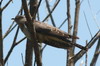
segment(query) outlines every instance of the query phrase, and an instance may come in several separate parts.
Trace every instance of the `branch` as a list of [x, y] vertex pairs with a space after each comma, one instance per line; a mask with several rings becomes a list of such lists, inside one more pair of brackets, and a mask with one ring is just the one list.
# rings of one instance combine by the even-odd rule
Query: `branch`
[[88, 29], [91, 37], [92, 39], [92, 34], [88, 23], [85, 12], [84, 13], [83, 11], [86, 22]]
[[[35, 18], [33, 18], [33, 20], [32, 20], [30, 12], [28, 11], [27, 3], [26, 0], [22, 0], [22, 5], [23, 5], [24, 12], [27, 20], [28, 22], [25, 24], [27, 26], [27, 28], [30, 34], [31, 40], [27, 40], [32, 43], [31, 45], [29, 44], [31, 48], [31, 50], [30, 50], [32, 52], [34, 47], [35, 58], [36, 58], [37, 66], [42, 66], [42, 62], [41, 61], [40, 51], [39, 51], [39, 48], [36, 40], [36, 32], [35, 32], [35, 27], [34, 27], [34, 24], [33, 24], [34, 22], [33, 21], [34, 21]], [[34, 3], [34, 4], [32, 4], [32, 5], [37, 5]], [[32, 54], [29, 55], [32, 57]], [[34, 1], [31, 1], [31, 2], [34, 2]], [[31, 6], [31, 5], [30, 6]], [[35, 13], [35, 12], [34, 12]], [[35, 15], [34, 15], [35, 16]], [[32, 22], [33, 22], [33, 23]], [[32, 47], [31, 46], [32, 46]], [[32, 59], [31, 59], [32, 60]], [[31, 64], [32, 64], [32, 63]], [[27, 66], [27, 65], [26, 65]], [[31, 65], [30, 66], [31, 66]]]
[[22, 0], [22, 4], [25, 14], [26, 19], [27, 17], [27, 22], [28, 20], [30, 25], [32, 19], [31, 16], [31, 15], [28, 9], [26, 0]]
[[100, 51], [100, 36], [98, 42], [96, 49], [92, 60], [90, 66], [95, 66], [96, 64], [96, 62], [99, 56], [99, 53], [96, 53]]
[[[96, 34], [90, 41], [87, 45], [86, 47], [89, 49], [91, 48], [96, 41], [100, 36], [100, 29]], [[87, 52], [83, 50], [82, 50], [76, 54], [72, 59], [74, 59], [74, 63], [78, 61], [76, 60], [78, 60]]]
[[2, 11], [9, 5], [12, 0], [9, 0], [6, 5], [2, 8]]
[[23, 57], [23, 54], [21, 53], [22, 62], [23, 66], [25, 65]]
[[[5, 34], [4, 33], [3, 39], [6, 38], [6, 37], [17, 25], [18, 24], [14, 25], [14, 21], [9, 27]], [[14, 27], [11, 26], [15, 25], [14, 26]], [[11, 30], [11, 28], [12, 28], [12, 29]]]
[[[3, 55], [3, 45], [2, 32], [2, 11], [0, 10], [0, 66], [4, 66]], [[2, 0], [0, 3], [0, 9], [1, 9]]]
[[[67, 11], [68, 23], [68, 34], [72, 35], [71, 34], [71, 20], [70, 7], [70, 0], [67, 0]], [[66, 66], [70, 66], [70, 61], [69, 60], [72, 55], [71, 56], [72, 53], [71, 52], [73, 51], [67, 50], [67, 55]]]
[[17, 45], [22, 42], [22, 41], [26, 39], [26, 37], [23, 38], [14, 44], [16, 44]]
[[58, 28], [60, 29], [65, 23], [68, 19], [67, 17]]
[[[79, 18], [80, 5], [80, 0], [75, 0], [76, 4], [75, 12], [74, 23], [73, 36], [77, 36], [78, 28], [78, 24], [79, 20], [78, 22]], [[75, 48], [74, 45], [72, 48], [68, 49], [70, 52], [70, 57], [73, 57], [74, 56], [74, 52]], [[74, 60], [73, 59], [69, 62], [69, 66], [74, 66]], [[72, 39], [72, 42], [75, 43], [76, 43], [76, 39]]]
[[52, 14], [49, 12], [51, 12], [49, 2], [48, 4], [48, 0], [44, 0], [46, 1], [46, 5], [49, 13], [50, 15], [51, 21], [54, 27], [56, 27]]
[[53, 14], [52, 13], [55, 9], [59, 3], [61, 1], [59, 0], [55, 3], [55, 4], [52, 10], [51, 11], [45, 18], [42, 22], [43, 22], [51, 15], [49, 14]]
[[15, 44], [18, 34], [19, 28], [18, 26], [16, 33], [11, 47], [4, 61], [4, 63], [5, 65], [12, 52], [15, 46], [17, 46]]

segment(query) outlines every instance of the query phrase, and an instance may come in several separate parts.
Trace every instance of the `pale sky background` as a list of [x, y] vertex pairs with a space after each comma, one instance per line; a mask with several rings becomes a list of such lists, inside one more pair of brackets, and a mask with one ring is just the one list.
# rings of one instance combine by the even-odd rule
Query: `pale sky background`
[[[83, 0], [83, 1], [80, 8], [80, 15], [79, 22], [78, 37], [81, 39], [77, 40], [77, 43], [82, 45], [85, 46], [85, 44], [86, 40], [90, 41], [91, 37], [89, 31], [87, 27], [85, 18], [83, 12], [85, 12], [89, 26], [93, 37], [95, 34], [99, 29], [96, 24], [96, 21], [94, 21], [94, 17], [93, 17], [94, 15], [96, 19], [99, 26], [100, 26], [100, 0], [89, 0], [90, 2], [90, 3], [92, 10], [90, 8], [88, 2], [88, 0]], [[55, 48], [50, 46], [47, 46], [44, 51], [43, 54], [42, 61], [43, 59], [43, 66], [66, 66], [66, 52], [67, 54], [66, 50], [62, 49]], [[11, 4], [4, 10], [3, 15], [3, 33], [4, 35], [7, 29], [10, 25], [12, 22], [11, 18], [15, 17], [19, 10], [21, 6], [21, 0], [13, 0], [13, 3], [9, 3]], [[22, 61], [21, 52], [25, 58], [25, 52], [26, 40], [22, 41], [19, 45], [15, 47], [8, 61], [8, 66], [24, 66], [22, 65]], [[59, 4], [53, 13], [54, 20], [56, 24], [57, 27], [61, 26], [60, 25], [67, 16], [66, 15], [66, 1], [68, 0], [61, 0]], [[4, 59], [11, 46], [13, 40], [14, 34], [15, 36], [16, 29], [14, 29], [4, 40]], [[40, 17], [40, 21], [42, 21], [45, 17], [47, 13], [45, 4], [45, 0], [43, 0], [39, 9]], [[89, 66], [90, 63], [94, 53], [96, 45], [98, 44], [96, 42], [95, 44], [88, 52], [88, 66]], [[75, 4], [74, 0], [71, 0], [71, 13], [72, 25], [74, 21], [74, 16]], [[85, 60], [84, 61], [85, 57], [84, 55], [76, 64], [76, 66], [79, 66], [82, 62], [84, 66]], [[61, 29], [67, 32], [67, 22], [66, 22]], [[19, 40], [25, 36], [23, 34], [20, 30], [19, 34], [18, 39]], [[56, 0], [51, 0], [50, 3], [51, 9], [53, 5]], [[96, 66], [100, 65], [100, 56], [99, 58]], [[8, 0], [7, 0], [3, 1], [2, 7], [7, 1], [8, 3]], [[76, 48], [75, 53], [79, 52], [80, 49]], [[51, 24], [50, 22], [49, 20], [49, 24]], [[7, 64], [5, 65], [6, 66], [7, 66]]]

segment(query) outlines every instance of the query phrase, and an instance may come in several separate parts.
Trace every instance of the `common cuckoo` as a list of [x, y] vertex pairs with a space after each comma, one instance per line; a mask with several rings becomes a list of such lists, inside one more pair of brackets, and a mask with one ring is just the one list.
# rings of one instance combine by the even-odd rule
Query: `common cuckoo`
[[[86, 48], [78, 44], [74, 43], [71, 42], [73, 41], [68, 40], [74, 38], [74, 39], [78, 39], [79, 38], [71, 35], [70, 35], [67, 33], [61, 30], [46, 23], [41, 22], [37, 21], [34, 21], [35, 31], [36, 29], [36, 35], [38, 43], [44, 43], [51, 46], [59, 48], [67, 49], [73, 46], [75, 46], [81, 49], [86, 49]], [[28, 22], [25, 17], [26, 16], [16, 16], [16, 17], [12, 19], [18, 24], [22, 31], [28, 39], [29, 38], [30, 38], [29, 32], [25, 24], [27, 22]]]

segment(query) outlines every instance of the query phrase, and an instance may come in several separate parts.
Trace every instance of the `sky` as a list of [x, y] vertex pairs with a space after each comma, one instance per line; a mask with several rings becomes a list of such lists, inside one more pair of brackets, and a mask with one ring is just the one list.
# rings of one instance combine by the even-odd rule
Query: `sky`
[[[80, 7], [81, 7], [80, 10], [78, 30], [78, 37], [81, 38], [77, 40], [77, 43], [82, 45], [85, 46], [86, 44], [86, 40], [88, 40], [88, 42], [91, 40], [91, 36], [88, 29], [84, 15], [85, 12], [86, 16], [92, 35], [93, 37], [99, 29], [100, 27], [99, 24], [100, 26], [100, 9], [99, 4], [100, 6], [100, 1], [98, 0], [91, 0], [91, 1], [89, 0], [90, 1], [91, 9], [90, 9], [89, 5], [88, 0], [84, 0], [83, 1]], [[55, 48], [50, 46], [47, 46], [43, 52], [43, 58], [42, 56], [43, 66], [66, 66], [66, 57], [67, 51], [64, 49]], [[2, 27], [3, 27], [3, 36], [12, 22], [11, 18], [15, 17], [17, 14], [21, 6], [21, 0], [13, 0], [13, 2], [11, 2], [9, 6], [3, 11]], [[25, 40], [19, 44], [19, 45], [15, 47], [9, 59], [6, 64], [6, 66], [8, 65], [9, 66], [23, 66], [22, 61], [22, 57], [21, 55], [22, 53], [24, 58], [25, 56], [25, 50], [26, 44], [26, 40]], [[59, 27], [61, 23], [62, 23], [65, 18], [67, 18], [66, 11], [67, 10], [66, 7], [66, 0], [61, 0], [59, 4], [55, 10], [52, 15], [53, 15], [54, 19], [55, 22], [57, 27]], [[10, 48], [16, 31], [17, 27], [4, 39], [4, 58], [5, 58]], [[45, 2], [45, 0], [43, 0], [39, 9], [40, 17], [40, 21], [42, 21], [45, 17], [47, 13]], [[94, 53], [97, 43], [95, 43], [93, 47], [88, 51], [88, 66], [89, 66], [90, 63]], [[74, 0], [71, 0], [71, 21], [73, 26], [74, 20], [74, 16], [75, 4]], [[76, 64], [76, 66], [79, 66], [82, 62], [83, 66], [84, 66], [85, 62], [85, 56], [83, 56]], [[65, 31], [66, 33], [67, 31], [67, 21], [61, 28], [61, 30]], [[19, 30], [19, 34], [17, 40], [17, 41], [24, 37], [24, 34], [20, 31]], [[54, 2], [57, 0], [50, 0], [50, 2], [49, 2], [52, 9]], [[79, 52], [81, 50], [77, 48], [75, 49], [75, 53]], [[4, 0], [2, 6], [4, 6], [5, 2], [6, 4], [8, 0]], [[48, 24], [51, 24], [52, 26], [50, 19], [48, 19]], [[100, 63], [99, 59], [96, 66], [100, 64]], [[96, 23], [98, 23], [98, 26], [97, 25]], [[100, 57], [99, 58], [100, 60]], [[99, 26], [99, 28], [98, 27]]]

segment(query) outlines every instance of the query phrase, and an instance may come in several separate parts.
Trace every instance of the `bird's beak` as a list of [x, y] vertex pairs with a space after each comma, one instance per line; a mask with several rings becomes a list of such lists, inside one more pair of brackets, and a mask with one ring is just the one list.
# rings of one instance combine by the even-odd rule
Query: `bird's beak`
[[11, 20], [15, 20], [15, 18], [11, 18]]

